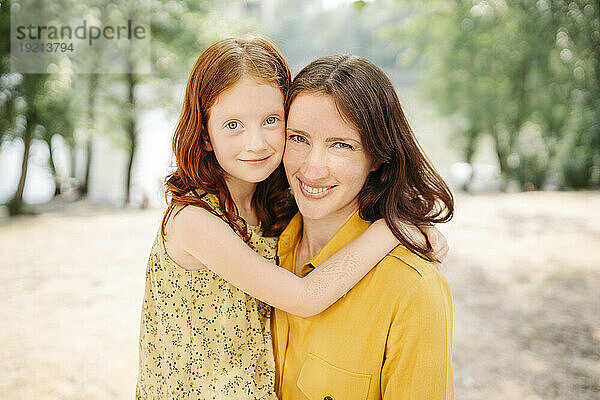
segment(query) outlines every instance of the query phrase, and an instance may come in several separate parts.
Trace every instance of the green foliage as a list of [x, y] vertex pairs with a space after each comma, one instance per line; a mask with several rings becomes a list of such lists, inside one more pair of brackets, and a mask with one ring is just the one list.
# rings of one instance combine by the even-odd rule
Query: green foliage
[[10, 41], [6, 39], [10, 37], [10, 3], [3, 0], [0, 4], [0, 38], [2, 38], [0, 41], [0, 147], [10, 130], [15, 124], [10, 122], [13, 120], [14, 112], [14, 95], [15, 77], [8, 76], [9, 69]]
[[360, 12], [366, 6], [366, 2], [362, 0], [358, 0], [353, 2], [353, 6]]
[[398, 69], [396, 55], [405, 45], [391, 40], [384, 36], [384, 29], [387, 25], [399, 23], [405, 19], [410, 10], [399, 8], [388, 2], [369, 2], [357, 1], [350, 5], [340, 5], [334, 8], [323, 8], [321, 2], [313, 0], [302, 2], [287, 0], [278, 0], [276, 4], [276, 19], [268, 22], [263, 28], [268, 36], [280, 39], [276, 42], [286, 57], [293, 70], [298, 70], [320, 56], [331, 54], [350, 54], [359, 55], [372, 61], [389, 74], [392, 80], [396, 82], [410, 83], [412, 79], [406, 68]]
[[177, 1], [151, 0], [152, 60], [152, 76], [150, 84], [156, 94], [147, 100], [171, 112], [178, 112], [181, 105], [181, 93], [173, 91], [174, 86], [184, 84], [195, 61], [202, 51], [211, 43], [219, 39], [221, 35], [229, 33], [226, 29], [220, 33], [219, 17], [212, 15], [213, 9], [217, 2], [209, 0], [202, 1], [182, 0]]
[[[185, 79], [193, 61], [208, 44], [218, 38], [209, 18], [210, 8], [214, 6], [213, 1], [169, 0], [150, 0], [152, 53], [152, 75], [112, 74], [98, 74], [107, 69], [112, 61], [101, 49], [95, 48], [91, 63], [79, 67], [93, 72], [76, 74], [69, 63], [58, 64], [54, 74], [29, 74], [9, 73], [10, 47], [10, 1], [0, 1], [0, 33], [3, 39], [0, 44], [0, 141], [19, 139], [24, 142], [26, 148], [19, 186], [9, 205], [11, 215], [27, 211], [22, 199], [27, 173], [27, 163], [29, 147], [33, 139], [43, 139], [50, 146], [53, 135], [62, 135], [69, 146], [91, 149], [90, 135], [95, 131], [102, 132], [112, 138], [130, 153], [130, 164], [134, 156], [135, 145], [139, 114], [136, 110], [152, 105], [164, 106], [173, 103], [174, 86]], [[75, 15], [82, 15], [103, 20], [111, 13], [124, 13], [135, 16], [141, 5], [125, 0], [110, 1], [78, 2], [71, 0], [58, 0], [54, 3], [46, 4], [41, 12], [48, 11], [58, 15], [53, 21], [69, 21]], [[78, 126], [89, 132], [83, 138], [84, 143], [78, 143], [74, 133]], [[132, 71], [138, 60], [129, 56], [128, 64]], [[49, 163], [50, 169], [56, 173], [51, 157]], [[130, 165], [126, 174], [129, 183], [131, 169]], [[149, 92], [151, 96], [141, 96], [139, 92]]]
[[390, 28], [395, 41], [413, 43], [426, 55], [424, 63], [430, 65], [425, 82], [426, 91], [444, 113], [461, 115], [467, 121], [460, 135], [466, 160], [470, 162], [478, 136], [491, 135], [502, 173], [507, 179], [516, 181], [525, 189], [539, 189], [550, 183], [565, 188], [583, 188], [599, 186], [597, 171], [600, 165], [600, 4], [582, 0], [576, 1], [551, 0], [479, 1], [429, 1], [403, 26]]

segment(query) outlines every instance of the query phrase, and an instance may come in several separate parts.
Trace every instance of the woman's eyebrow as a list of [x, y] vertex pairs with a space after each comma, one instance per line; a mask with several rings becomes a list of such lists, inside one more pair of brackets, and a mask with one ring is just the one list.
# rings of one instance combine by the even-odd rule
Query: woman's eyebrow
[[360, 143], [361, 142], [353, 138], [345, 137], [330, 137], [326, 139], [325, 142], [329, 142], [346, 141], [350, 141], [358, 143]]
[[286, 130], [290, 131], [310, 137], [310, 136], [307, 132], [300, 130], [294, 129], [289, 127], [288, 126]]

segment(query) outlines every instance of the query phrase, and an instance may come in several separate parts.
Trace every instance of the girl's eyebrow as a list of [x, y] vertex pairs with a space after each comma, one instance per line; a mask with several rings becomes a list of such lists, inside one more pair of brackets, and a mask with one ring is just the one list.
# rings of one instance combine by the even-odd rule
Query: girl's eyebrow
[[[238, 112], [230, 112], [225, 114], [219, 115], [217, 115], [217, 119], [220, 120], [224, 121], [230, 119], [238, 119], [244, 117]], [[282, 109], [275, 109], [265, 113], [264, 112], [264, 116], [275, 115], [282, 116], [284, 113]]]

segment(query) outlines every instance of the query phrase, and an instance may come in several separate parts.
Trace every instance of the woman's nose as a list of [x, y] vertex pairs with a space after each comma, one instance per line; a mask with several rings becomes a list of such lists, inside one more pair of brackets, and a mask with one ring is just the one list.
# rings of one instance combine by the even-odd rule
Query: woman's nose
[[326, 152], [320, 149], [313, 147], [307, 154], [301, 170], [302, 174], [307, 178], [314, 181], [327, 177], [329, 172], [327, 164], [327, 157]]

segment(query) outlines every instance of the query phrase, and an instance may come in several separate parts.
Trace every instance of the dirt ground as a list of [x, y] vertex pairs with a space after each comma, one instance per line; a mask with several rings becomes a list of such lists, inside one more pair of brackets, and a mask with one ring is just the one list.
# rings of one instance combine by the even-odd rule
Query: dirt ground
[[[576, 193], [532, 193], [470, 196], [457, 195], [455, 220], [441, 228], [451, 245], [451, 254], [442, 269], [452, 287], [454, 299], [454, 355], [456, 399], [600, 399], [600, 192]], [[0, 318], [2, 325], [0, 332], [0, 397], [4, 399], [133, 399], [137, 368], [137, 338], [146, 259], [161, 216], [161, 210], [109, 210], [78, 203], [67, 207], [51, 207], [43, 215], [0, 221]]]

